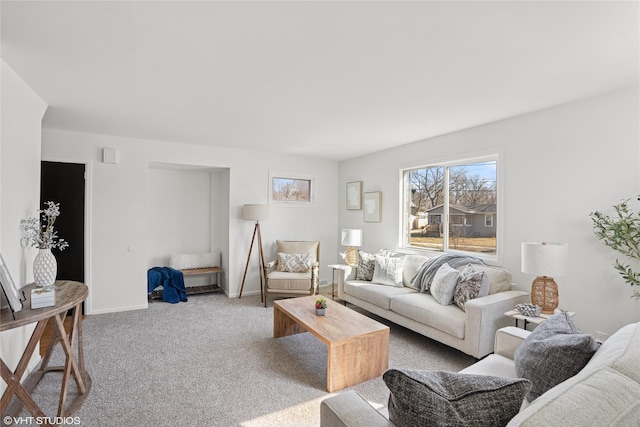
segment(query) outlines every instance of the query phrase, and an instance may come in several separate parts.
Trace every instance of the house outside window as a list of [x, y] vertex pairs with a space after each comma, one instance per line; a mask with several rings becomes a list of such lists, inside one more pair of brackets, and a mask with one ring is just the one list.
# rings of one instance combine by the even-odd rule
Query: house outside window
[[[457, 161], [402, 170], [404, 188], [402, 224], [403, 236], [401, 244], [405, 248], [434, 250], [448, 252], [463, 252], [494, 259], [498, 252], [497, 234], [498, 204], [497, 155], [477, 159]], [[414, 219], [422, 218], [421, 222]]]

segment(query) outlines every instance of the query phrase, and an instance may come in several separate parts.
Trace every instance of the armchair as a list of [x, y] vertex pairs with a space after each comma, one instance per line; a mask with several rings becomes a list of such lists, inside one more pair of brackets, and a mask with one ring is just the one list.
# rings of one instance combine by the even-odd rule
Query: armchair
[[277, 259], [265, 264], [265, 287], [264, 304], [266, 308], [269, 295], [288, 296], [314, 295], [317, 291], [318, 285], [320, 241], [285, 241], [277, 240]]

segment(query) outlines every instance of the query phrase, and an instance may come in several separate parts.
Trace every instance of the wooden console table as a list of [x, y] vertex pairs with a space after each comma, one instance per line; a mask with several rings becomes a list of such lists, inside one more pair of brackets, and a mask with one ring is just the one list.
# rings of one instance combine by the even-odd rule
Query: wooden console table
[[[33, 399], [31, 393], [46, 373], [53, 371], [62, 371], [63, 375], [58, 407], [57, 417], [70, 417], [81, 407], [91, 388], [92, 380], [85, 368], [82, 338], [82, 304], [88, 294], [88, 287], [81, 283], [70, 281], [55, 281], [55, 305], [45, 308], [31, 309], [30, 294], [35, 285], [28, 285], [23, 289], [27, 298], [23, 305], [23, 309], [15, 314], [15, 321], [9, 308], [2, 310], [0, 318], [0, 332], [9, 330], [38, 322], [14, 372], [12, 372], [0, 357], [1, 377], [8, 386], [0, 401], [0, 412], [3, 418], [7, 416], [17, 417], [23, 405], [35, 417], [44, 420], [42, 425], [52, 425], [47, 422], [55, 417], [45, 415]], [[21, 379], [46, 327], [50, 321], [56, 334], [50, 343], [39, 367], [21, 385]], [[54, 348], [57, 343], [61, 343], [66, 357], [65, 366], [47, 367]], [[78, 393], [75, 399], [67, 406], [67, 393], [71, 374], [75, 381]], [[69, 334], [65, 331], [63, 322], [68, 310], [72, 310], [72, 322]], [[77, 346], [77, 357], [73, 351]]]

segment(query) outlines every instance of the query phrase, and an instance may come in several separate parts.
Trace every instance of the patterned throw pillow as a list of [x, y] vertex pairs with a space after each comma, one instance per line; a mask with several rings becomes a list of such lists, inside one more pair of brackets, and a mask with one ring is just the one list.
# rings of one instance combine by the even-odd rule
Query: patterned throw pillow
[[430, 288], [430, 292], [439, 304], [444, 305], [450, 305], [453, 301], [453, 297], [460, 274], [458, 270], [451, 268], [448, 263], [444, 263], [438, 269], [432, 281]]
[[375, 265], [375, 255], [359, 250], [359, 259], [358, 264], [356, 268], [356, 280], [372, 281]]
[[388, 257], [380, 255], [376, 255], [374, 259], [375, 266], [372, 281], [379, 284], [397, 287], [403, 287], [403, 277], [404, 257]]
[[566, 313], [558, 313], [536, 327], [516, 350], [514, 354], [514, 360], [517, 375], [530, 380], [533, 385], [526, 399], [531, 402], [551, 388], [580, 372], [589, 361], [600, 345], [589, 335], [581, 332]]
[[420, 371], [389, 369], [383, 374], [383, 379], [390, 391], [388, 406], [390, 422], [399, 426], [504, 426], [518, 413], [524, 398], [531, 386], [528, 380], [521, 378], [506, 378], [484, 375], [477, 375], [435, 371]]
[[278, 258], [277, 263], [276, 270], [282, 272], [286, 272], [305, 273], [309, 271], [311, 267], [312, 261], [312, 254], [292, 254], [278, 253]]
[[484, 272], [476, 269], [472, 264], [468, 264], [460, 274], [454, 293], [453, 298], [454, 302], [464, 311], [466, 302], [471, 299], [488, 295], [489, 287], [489, 278]]

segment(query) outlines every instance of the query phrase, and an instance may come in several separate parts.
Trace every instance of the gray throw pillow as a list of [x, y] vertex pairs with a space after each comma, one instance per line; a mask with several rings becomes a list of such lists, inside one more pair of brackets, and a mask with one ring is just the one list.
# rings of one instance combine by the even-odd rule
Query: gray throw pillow
[[590, 335], [581, 332], [566, 313], [560, 313], [553, 316], [535, 328], [532, 332], [516, 350], [514, 354], [514, 360], [517, 375], [530, 380], [533, 386], [526, 399], [531, 402], [551, 388], [580, 372], [600, 346]]
[[375, 265], [375, 255], [359, 250], [358, 252], [359, 256], [359, 260], [356, 269], [356, 280], [372, 281]]
[[454, 302], [465, 312], [465, 305], [468, 300], [487, 295], [489, 290], [489, 278], [484, 272], [475, 268], [473, 264], [468, 264], [460, 274], [459, 278], [454, 291], [453, 298]]
[[492, 426], [503, 426], [518, 413], [524, 398], [531, 386], [529, 381], [521, 378], [513, 379], [491, 376], [466, 374], [437, 371], [422, 371], [389, 369], [382, 376], [391, 393], [388, 404], [390, 421], [398, 426]]

